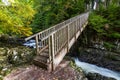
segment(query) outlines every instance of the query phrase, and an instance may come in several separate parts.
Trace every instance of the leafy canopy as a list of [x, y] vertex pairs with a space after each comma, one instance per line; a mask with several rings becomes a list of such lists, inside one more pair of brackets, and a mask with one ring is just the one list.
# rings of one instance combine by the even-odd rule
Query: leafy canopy
[[50, 27], [67, 19], [74, 16], [79, 14], [85, 11], [85, 9], [84, 0], [36, 0], [36, 4], [37, 6], [35, 7], [37, 11], [37, 14], [36, 14], [33, 22], [31, 26], [32, 26], [33, 30], [34, 34], [35, 33]]
[[0, 6], [0, 34], [16, 35], [19, 36], [28, 36], [32, 34], [31, 30], [33, 29], [29, 27], [32, 21], [33, 16], [34, 18], [35, 10], [31, 7], [33, 7], [32, 4], [33, 6], [33, 1], [31, 0], [15, 0], [13, 4], [12, 1], [10, 5], [4, 5]]

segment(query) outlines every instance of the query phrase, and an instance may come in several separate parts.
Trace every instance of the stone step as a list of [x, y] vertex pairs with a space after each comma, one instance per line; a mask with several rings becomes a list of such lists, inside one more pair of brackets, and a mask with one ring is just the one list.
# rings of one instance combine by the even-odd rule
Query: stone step
[[45, 50], [38, 54], [41, 56], [49, 58], [49, 49], [47, 47]]
[[49, 53], [45, 52], [40, 53], [42, 54], [38, 54], [41, 56], [49, 58]]
[[47, 63], [48, 57], [42, 56], [38, 55], [40, 56], [36, 56], [34, 59], [34, 60], [39, 61], [45, 63]]
[[34, 59], [33, 62], [36, 66], [38, 66], [47, 70], [48, 65], [46, 65], [48, 64], [41, 61], [39, 61], [36, 59]]
[[49, 71], [51, 67], [50, 66], [49, 56], [49, 52], [48, 48], [43, 51], [38, 55], [34, 58], [33, 63], [37, 66], [38, 66], [47, 70], [49, 69]]
[[48, 53], [49, 53], [49, 49], [48, 48], [43, 51], [43, 52]]
[[50, 57], [46, 56], [46, 52], [45, 54], [39, 55], [34, 58], [33, 63], [37, 66], [38, 66], [47, 70], [49, 66], [50, 61], [49, 63], [49, 58]]

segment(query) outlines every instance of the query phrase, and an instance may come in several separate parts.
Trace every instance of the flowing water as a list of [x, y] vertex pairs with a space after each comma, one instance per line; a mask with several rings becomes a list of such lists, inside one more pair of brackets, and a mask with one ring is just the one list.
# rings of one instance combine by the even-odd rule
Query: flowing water
[[[92, 73], [97, 73], [107, 77], [110, 77], [115, 79], [120, 80], [120, 73], [118, 72], [111, 71], [111, 70], [99, 67], [98, 66], [87, 63], [79, 61], [76, 57], [75, 60], [76, 65], [80, 67], [87, 73], [91, 72]], [[25, 43], [23, 45], [34, 48], [36, 48], [35, 44], [36, 46], [35, 40], [32, 40], [28, 41]], [[41, 47], [41, 44], [38, 45]]]
[[99, 67], [98, 66], [87, 63], [79, 61], [76, 57], [75, 59], [75, 62], [77, 66], [81, 67], [83, 70], [83, 72], [84, 70], [86, 74], [90, 72], [93, 73], [97, 73], [102, 75], [103, 76], [109, 77], [113, 78], [117, 80], [120, 80], [120, 73], [118, 72], [111, 71], [111, 70]]
[[[36, 43], [34, 39], [32, 39], [28, 41], [23, 44], [23, 45], [27, 47], [36, 48]], [[38, 46], [39, 47], [43, 47], [42, 44], [43, 43], [39, 41]]]

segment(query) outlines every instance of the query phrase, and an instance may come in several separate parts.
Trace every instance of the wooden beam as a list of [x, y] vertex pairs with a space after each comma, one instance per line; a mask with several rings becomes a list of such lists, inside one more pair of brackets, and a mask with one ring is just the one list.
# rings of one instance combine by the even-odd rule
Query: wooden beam
[[36, 45], [36, 52], [38, 55], [39, 51], [38, 42], [38, 36], [35, 37]]
[[51, 46], [51, 54], [52, 66], [52, 71], [55, 70], [54, 61], [54, 56], [55, 58], [54, 54], [55, 56], [54, 49], [54, 35], [53, 33], [50, 37], [50, 41], [51, 45], [50, 48]]

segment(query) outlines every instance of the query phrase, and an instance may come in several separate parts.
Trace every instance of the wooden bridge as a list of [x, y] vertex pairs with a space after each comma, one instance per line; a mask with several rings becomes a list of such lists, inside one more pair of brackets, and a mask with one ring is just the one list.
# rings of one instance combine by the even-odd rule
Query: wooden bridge
[[43, 31], [33, 35], [25, 39], [27, 41], [31, 39], [35, 39], [36, 41], [36, 51], [37, 55], [34, 59], [34, 63], [37, 65], [47, 69], [50, 71], [56, 70], [54, 69], [57, 67], [64, 57], [69, 51], [69, 50], [75, 42], [86, 26], [88, 22], [88, 20], [89, 12], [87, 12], [69, 19], [63, 22], [58, 24]]

